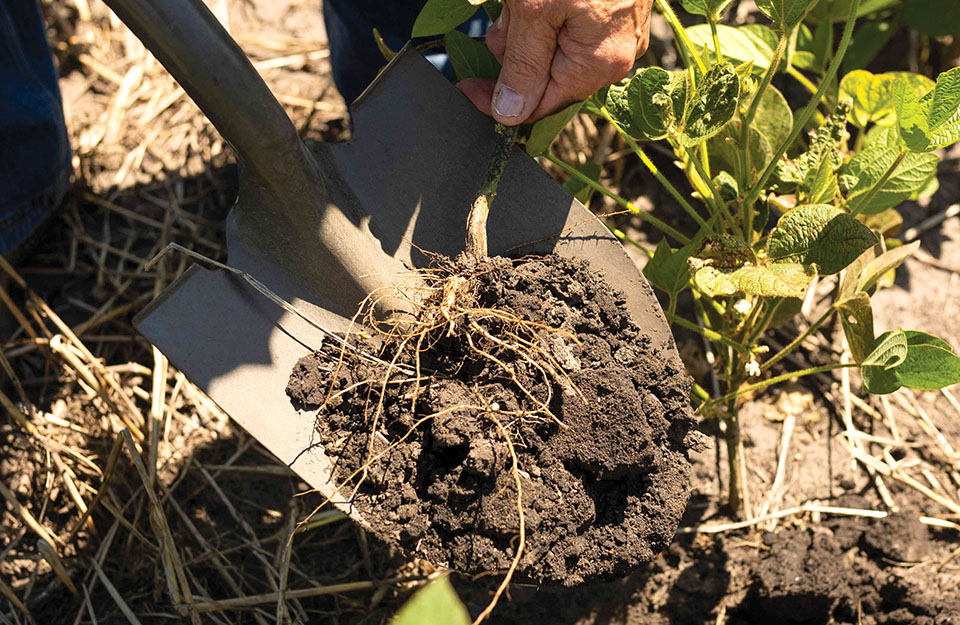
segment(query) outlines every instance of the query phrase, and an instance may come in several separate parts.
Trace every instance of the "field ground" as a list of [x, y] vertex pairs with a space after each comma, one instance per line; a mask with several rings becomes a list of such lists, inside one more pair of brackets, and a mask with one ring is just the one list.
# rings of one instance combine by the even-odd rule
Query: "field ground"
[[[222, 260], [223, 221], [236, 190], [236, 170], [222, 140], [161, 67], [97, 0], [44, 0], [75, 157], [75, 183], [63, 209], [16, 268], [17, 278], [0, 282], [19, 319], [12, 333], [4, 326], [2, 365], [16, 375], [1, 386], [5, 417], [0, 422], [0, 493], [5, 501], [0, 534], [0, 621], [7, 623], [268, 623], [383, 623], [433, 569], [429, 563], [404, 559], [333, 512], [323, 512], [298, 531], [298, 525], [320, 501], [301, 481], [225, 416], [131, 328], [131, 316], [186, 267], [186, 259], [171, 255], [147, 273], [139, 268], [171, 240]], [[735, 524], [720, 507], [726, 476], [714, 445], [695, 458], [694, 492], [680, 535], [666, 554], [625, 580], [593, 588], [559, 591], [516, 585], [491, 622], [586, 624], [807, 622], [880, 623], [960, 623], [960, 402], [950, 390], [869, 399], [859, 391], [859, 378], [837, 374], [782, 386], [753, 399], [745, 410], [750, 522]], [[346, 107], [331, 85], [319, 0], [216, 0], [214, 7], [308, 139], [339, 140], [347, 134]], [[960, 223], [954, 215], [917, 233], [923, 250], [876, 299], [878, 330], [901, 327], [931, 330], [960, 347]], [[564, 157], [609, 161], [605, 178], [644, 209], [670, 213], [670, 202], [630, 160], [612, 135], [583, 118], [566, 130], [557, 147]], [[960, 171], [956, 152], [941, 161], [941, 189], [926, 205], [907, 204], [904, 211], [907, 228], [944, 213], [960, 199]], [[798, 357], [816, 365], [843, 353], [839, 334], [828, 328], [805, 345]], [[453, 581], [475, 615], [486, 602], [495, 579]], [[678, 342], [693, 373], [704, 373], [702, 344], [681, 334]], [[621, 216], [617, 225], [651, 249], [649, 234]], [[809, 303], [810, 314], [831, 286], [823, 282]], [[614, 211], [595, 198], [598, 212]]]

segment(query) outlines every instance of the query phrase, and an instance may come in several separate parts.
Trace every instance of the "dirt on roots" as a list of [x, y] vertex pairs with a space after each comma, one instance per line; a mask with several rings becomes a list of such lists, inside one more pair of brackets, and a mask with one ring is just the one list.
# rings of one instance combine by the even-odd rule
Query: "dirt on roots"
[[688, 400], [689, 382], [680, 362], [659, 348], [630, 320], [624, 297], [581, 261], [550, 256], [512, 260], [503, 258], [446, 260], [433, 274], [437, 284], [466, 286], [453, 302], [445, 288], [423, 314], [438, 318], [409, 350], [410, 336], [365, 345], [383, 360], [406, 368], [388, 373], [388, 367], [331, 344], [297, 363], [286, 391], [303, 408], [317, 410], [316, 431], [335, 467], [336, 478], [381, 538], [434, 563], [471, 574], [508, 569], [517, 552], [520, 522], [517, 480], [522, 494], [525, 546], [517, 570], [519, 578], [565, 586], [613, 578], [657, 557], [670, 543], [688, 500], [689, 449], [697, 444], [691, 430], [695, 422]]

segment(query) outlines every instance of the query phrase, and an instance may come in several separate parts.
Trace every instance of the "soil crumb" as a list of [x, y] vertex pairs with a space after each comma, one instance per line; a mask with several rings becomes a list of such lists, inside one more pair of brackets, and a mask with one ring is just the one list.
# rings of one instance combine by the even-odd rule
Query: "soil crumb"
[[[689, 449], [699, 446], [688, 398], [689, 381], [678, 358], [657, 347], [629, 317], [624, 297], [584, 262], [550, 255], [512, 260], [504, 258], [444, 260], [436, 271], [444, 285], [456, 275], [468, 286], [472, 312], [440, 325], [411, 349], [401, 336], [363, 347], [406, 369], [388, 374], [388, 368], [331, 344], [297, 362], [286, 392], [303, 409], [316, 410], [319, 441], [335, 464], [336, 477], [379, 537], [433, 563], [469, 574], [506, 570], [517, 552], [519, 521], [516, 480], [507, 434], [517, 456], [527, 541], [517, 575], [533, 582], [568, 586], [625, 575], [664, 551], [672, 539], [688, 500]], [[415, 353], [419, 353], [420, 381], [417, 374]], [[510, 349], [507, 344], [527, 346], [525, 350]]]

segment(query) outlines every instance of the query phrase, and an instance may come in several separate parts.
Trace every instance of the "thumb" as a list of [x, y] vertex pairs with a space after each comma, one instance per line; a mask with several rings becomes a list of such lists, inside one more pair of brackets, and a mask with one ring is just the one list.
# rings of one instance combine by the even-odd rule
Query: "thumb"
[[506, 25], [506, 42], [502, 59], [502, 68], [493, 93], [492, 108], [494, 118], [505, 125], [511, 126], [524, 122], [537, 108], [549, 82], [551, 67], [556, 49], [559, 26], [553, 27], [549, 18], [544, 12], [524, 7], [527, 3], [522, 0], [511, 5], [510, 18]]

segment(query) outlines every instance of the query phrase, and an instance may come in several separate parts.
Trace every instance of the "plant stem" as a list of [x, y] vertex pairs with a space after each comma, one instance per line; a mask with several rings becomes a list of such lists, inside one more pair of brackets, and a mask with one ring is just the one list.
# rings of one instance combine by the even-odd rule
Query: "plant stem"
[[907, 154], [905, 150], [901, 149], [896, 158], [887, 169], [882, 176], [866, 195], [862, 196], [850, 209], [850, 214], [855, 216], [860, 214], [869, 204], [869, 203], [889, 180], [893, 175]]
[[[750, 180], [750, 167], [749, 129], [755, 117], [762, 99], [779, 67], [788, 43], [788, 35], [784, 34], [779, 39], [769, 66], [764, 74], [758, 87], [754, 94], [746, 115], [741, 121], [739, 144], [740, 180], [738, 181], [741, 189], [748, 188]], [[748, 244], [752, 244], [753, 216], [753, 203], [744, 203], [743, 208], [743, 221], [744, 239]]]
[[705, 186], [709, 194], [709, 199], [722, 216], [722, 217], [729, 225], [732, 230], [744, 238], [744, 234], [740, 230], [740, 228], [731, 214], [727, 205], [718, 195], [708, 174], [704, 169], [703, 165], [697, 157], [695, 153], [691, 154], [689, 151], [685, 151], [687, 158], [692, 161], [698, 174], [702, 179]]
[[722, 63], [723, 59], [718, 33], [716, 21], [712, 14], [707, 17], [710, 28], [714, 45], [716, 58], [718, 64]]
[[759, 383], [739, 388], [738, 390], [722, 397], [711, 400], [703, 406], [708, 407], [731, 400], [744, 394], [755, 391], [764, 389], [770, 386], [797, 378], [843, 368], [859, 367], [858, 363], [835, 363], [835, 364], [819, 366], [777, 376]]
[[772, 366], [791, 352], [826, 322], [835, 310], [832, 306], [815, 321], [802, 333], [773, 356], [765, 361], [760, 367], [761, 373], [766, 371]]
[[482, 183], [468, 215], [466, 235], [466, 250], [476, 256], [486, 258], [488, 249], [487, 242], [487, 219], [503, 172], [517, 142], [517, 134], [518, 130], [517, 126], [508, 127], [498, 123], [496, 127], [498, 137], [494, 152], [489, 163], [487, 172]]
[[743, 346], [717, 332], [706, 328], [702, 328], [698, 325], [690, 322], [670, 312], [666, 312], [665, 315], [670, 322], [697, 333], [714, 342], [722, 344], [733, 349], [742, 355], [746, 355], [750, 352]]
[[739, 411], [735, 397], [731, 397], [728, 403], [728, 413], [725, 419], [726, 423], [725, 439], [727, 450], [729, 481], [728, 505], [736, 518], [743, 518], [746, 506], [747, 489], [742, 438], [740, 428]]
[[[657, 5], [670, 26], [677, 41], [683, 55], [694, 59], [698, 69], [702, 73], [706, 73], [706, 68], [695, 47], [690, 40], [684, 28], [667, 0], [657, 0]], [[693, 72], [690, 73], [693, 79]]]
[[678, 202], [687, 214], [701, 227], [711, 232], [715, 232], [715, 228], [705, 221], [675, 187], [663, 175], [641, 147], [636, 142], [611, 116], [604, 106], [600, 108], [601, 112], [606, 120], [610, 123], [624, 139], [648, 170], [655, 178]]
[[780, 160], [799, 135], [815, 111], [824, 94], [836, 75], [850, 42], [861, 0], [853, 0], [837, 52], [833, 58], [829, 67], [816, 92], [807, 105], [801, 112], [795, 121], [791, 133], [775, 152], [774, 156], [748, 194], [744, 203], [744, 207], [751, 207], [756, 201]]
[[636, 214], [641, 219], [646, 221], [683, 245], [690, 244], [690, 239], [659, 219], [643, 211], [628, 201], [560, 160], [548, 153], [543, 156], [564, 171], [599, 192], [614, 200], [620, 205]]

